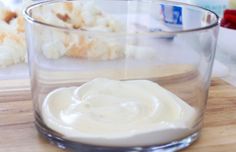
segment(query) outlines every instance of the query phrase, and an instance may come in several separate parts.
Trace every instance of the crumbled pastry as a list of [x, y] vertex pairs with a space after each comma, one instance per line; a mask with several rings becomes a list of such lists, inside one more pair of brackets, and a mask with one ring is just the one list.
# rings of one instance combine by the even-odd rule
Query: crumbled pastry
[[97, 7], [93, 1], [86, 2], [80, 1], [82, 2], [71, 3], [73, 2], [68, 2], [55, 4], [51, 7], [41, 7], [37, 9], [39, 10], [34, 12], [33, 16], [41, 21], [54, 25], [57, 25], [67, 27], [71, 27], [75, 29], [84, 29], [97, 28], [97, 30], [100, 31], [98, 28], [105, 29], [108, 31], [113, 32], [117, 32], [122, 30], [122, 27], [118, 21], [117, 21], [109, 15]]
[[[62, 30], [54, 30], [49, 32], [45, 28], [44, 34], [40, 34], [43, 42], [41, 48], [43, 53], [47, 58], [52, 59], [56, 59], [60, 58], [64, 56], [75, 58], [80, 58], [96, 60], [110, 60], [122, 58], [134, 58], [138, 59], [149, 58], [153, 58], [155, 55], [155, 50], [148, 47], [137, 46], [129, 44], [126, 46], [127, 41], [122, 43], [118, 38], [113, 37], [105, 36], [106, 33], [113, 32], [122, 32], [124, 28], [115, 18], [102, 11], [93, 1], [85, 2], [87, 1], [83, 1], [74, 3], [70, 2], [56, 4], [51, 7], [41, 7], [33, 16], [39, 19], [39, 20], [53, 25], [62, 26], [70, 28], [78, 29], [78, 34], [75, 30], [75, 34], [71, 32], [69, 33]], [[91, 34], [87, 34], [82, 32], [80, 34], [79, 30], [84, 30]], [[97, 34], [102, 34], [98, 32], [104, 32], [104, 35], [95, 35], [97, 31]]]
[[3, 6], [1, 6], [0, 10], [0, 67], [5, 67], [16, 64], [22, 63], [26, 61], [26, 47], [24, 33], [24, 21], [23, 16], [19, 13], [6, 8]]
[[[43, 52], [43, 53], [47, 58], [52, 59], [57, 59], [64, 55], [66, 51], [66, 49], [63, 44], [59, 41], [53, 41], [53, 42], [45, 44], [45, 46], [44, 44], [42, 48]], [[49, 50], [51, 51], [48, 51]]]
[[41, 38], [42, 42], [36, 42], [43, 45], [41, 47], [43, 55], [49, 59], [57, 59], [65, 55], [71, 42], [69, 41], [70, 39], [67, 35], [62, 32], [52, 31], [54, 32], [43, 31], [39, 31], [41, 32], [39, 36], [41, 36]]
[[91, 49], [92, 45], [93, 42], [91, 41], [86, 40], [84, 36], [81, 36], [78, 41], [78, 42], [73, 44], [68, 47], [68, 51], [66, 53], [67, 56], [74, 57], [80, 57], [82, 58], [88, 55], [88, 53], [87, 55], [89, 49]]
[[[63, 56], [78, 58], [94, 59], [107, 60], [113, 59], [120, 58], [124, 56], [124, 51], [122, 46], [120, 43], [113, 40], [110, 40], [106, 37], [90, 36], [79, 34], [76, 36], [72, 36], [72, 33], [68, 33], [61, 31], [53, 31], [49, 34], [42, 35], [43, 42], [42, 51], [45, 56], [50, 59], [57, 59]], [[63, 4], [64, 5], [59, 4], [53, 7], [48, 7], [41, 8], [35, 13], [32, 15], [41, 21], [52, 24], [71, 28], [85, 30], [89, 31], [110, 32], [117, 32], [122, 31], [122, 27], [120, 23], [104, 12], [97, 7], [91, 0], [90, 2], [84, 2], [78, 3], [67, 2]], [[61, 35], [59, 36], [52, 36], [53, 35]], [[47, 16], [43, 18], [42, 16]], [[46, 14], [48, 15], [41, 15]], [[47, 31], [44, 32], [47, 33]]]
[[11, 20], [12, 20], [17, 17], [17, 14], [16, 13], [12, 11], [7, 10], [3, 12], [3, 18], [2, 18], [5, 22], [9, 24]]
[[0, 33], [1, 36], [3, 36], [4, 38], [1, 37], [0, 51], [0, 66], [3, 67], [9, 66], [9, 65], [21, 63], [25, 61], [25, 45], [24, 40], [23, 40], [17, 35], [6, 35], [4, 36], [4, 34]]
[[59, 32], [52, 32], [54, 33], [50, 35], [50, 40], [48, 39], [49, 37], [48, 35], [43, 37], [47, 37], [44, 41], [42, 47], [43, 54], [48, 58], [51, 59], [57, 59], [63, 56], [66, 56], [74, 58], [80, 58], [98, 60], [109, 60], [124, 57], [124, 47], [118, 43], [109, 39], [107, 40], [106, 40], [102, 38], [95, 37], [91, 38], [81, 35], [79, 36], [75, 34], [76, 35], [66, 35], [65, 33]]
[[61, 9], [59, 6], [61, 5], [54, 7], [50, 9], [47, 7], [41, 7], [43, 6], [35, 8], [35, 10], [33, 12], [33, 17], [38, 20], [42, 22], [50, 24], [63, 26], [66, 27], [71, 27], [71, 25], [64, 21], [63, 20], [61, 17], [62, 16], [64, 16], [64, 13], [57, 13], [58, 10], [59, 12], [64, 9]]
[[111, 42], [113, 41], [108, 39], [107, 41], [104, 39], [100, 39], [98, 38], [94, 40], [92, 44], [94, 44], [88, 49], [87, 53], [87, 57], [90, 59], [94, 59], [109, 60], [120, 58], [124, 57], [124, 47], [120, 44], [116, 42]]

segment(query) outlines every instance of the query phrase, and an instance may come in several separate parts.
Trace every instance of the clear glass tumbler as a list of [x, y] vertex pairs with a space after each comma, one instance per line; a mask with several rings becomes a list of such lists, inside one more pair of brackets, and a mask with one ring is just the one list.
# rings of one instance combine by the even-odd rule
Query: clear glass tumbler
[[26, 24], [29, 63], [31, 79], [32, 99], [34, 104], [35, 120], [36, 127], [42, 135], [62, 148], [71, 149], [77, 151], [149, 151], [156, 151], [160, 150], [175, 151], [185, 148], [198, 139], [202, 125], [204, 112], [205, 111], [218, 31], [218, 16], [212, 12], [198, 7], [185, 4], [158, 0], [142, 1], [106, 0], [84, 0], [76, 1], [54, 0], [34, 4], [28, 7], [24, 12]]

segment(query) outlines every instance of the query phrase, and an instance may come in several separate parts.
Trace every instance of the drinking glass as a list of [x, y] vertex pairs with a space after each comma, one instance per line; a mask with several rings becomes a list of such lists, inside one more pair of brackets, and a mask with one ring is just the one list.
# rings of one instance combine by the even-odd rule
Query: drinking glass
[[[24, 12], [26, 23], [26, 31], [28, 51], [28, 59], [31, 79], [32, 97], [34, 108], [36, 126], [40, 134], [57, 145], [58, 147], [78, 151], [149, 151], [176, 151], [187, 147], [198, 139], [202, 126], [204, 112], [206, 108], [209, 87], [218, 31], [218, 16], [211, 11], [198, 7], [185, 4], [158, 0], [138, 1], [126, 0], [98, 0], [94, 1], [88, 0], [72, 0], [68, 1], [62, 0], [53, 0], [34, 4], [26, 8]], [[107, 79], [119, 83], [123, 82], [142, 83], [141, 87], [144, 91], [136, 94], [131, 90], [122, 90], [122, 86], [117, 89], [118, 94], [121, 92], [135, 98], [148, 90], [147, 84], [162, 88], [171, 96], [193, 111], [190, 117], [187, 112], [182, 114], [181, 119], [187, 119], [192, 122], [187, 125], [180, 121], [174, 122], [183, 128], [168, 127], [157, 131], [158, 125], [150, 132], [135, 132], [137, 126], [133, 128], [133, 136], [126, 137], [121, 135], [117, 138], [103, 135], [106, 131], [99, 135], [90, 133], [88, 138], [84, 139], [79, 136], [70, 137], [54, 127], [63, 127], [63, 122], [53, 127], [45, 120], [50, 116], [44, 115], [46, 101], [60, 89], [71, 88], [76, 88], [96, 82], [101, 83]], [[90, 107], [95, 111], [104, 112], [100, 109], [105, 108], [114, 118], [123, 117], [115, 124], [103, 121], [111, 126], [107, 131], [112, 135], [116, 134], [118, 126], [127, 127], [130, 123], [144, 117], [150, 111], [142, 112], [142, 108], [146, 107], [145, 103], [137, 108], [131, 104], [121, 113], [109, 109], [116, 109], [109, 104], [114, 102], [111, 97], [111, 101], [96, 101], [97, 105]], [[56, 110], [63, 108], [63, 104], [71, 103], [62, 94], [53, 106]], [[132, 118], [124, 112], [131, 110], [142, 113]], [[166, 114], [160, 116], [160, 119], [164, 119], [172, 113], [164, 110]], [[140, 125], [146, 130], [150, 129], [144, 120]], [[159, 118], [157, 110], [154, 116]], [[165, 100], [164, 96], [157, 100]], [[76, 15], [71, 12], [77, 12], [81, 12]], [[150, 124], [156, 124], [154, 119]], [[86, 128], [97, 127], [95, 126], [87, 126]], [[105, 107], [98, 107], [99, 103]], [[160, 108], [160, 113], [164, 111]], [[99, 127], [94, 131], [99, 131]]]

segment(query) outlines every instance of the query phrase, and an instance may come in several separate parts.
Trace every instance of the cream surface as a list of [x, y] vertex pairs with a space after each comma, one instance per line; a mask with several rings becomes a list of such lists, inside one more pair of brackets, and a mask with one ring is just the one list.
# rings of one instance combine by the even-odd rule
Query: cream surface
[[63, 88], [56, 89], [48, 94], [43, 103], [42, 108], [42, 116], [44, 121], [47, 126], [64, 136], [65, 138], [83, 143], [90, 144], [108, 146], [138, 146], [156, 144], [161, 144], [169, 142], [173, 140], [182, 138], [193, 132], [192, 128], [197, 114], [195, 109], [175, 95], [157, 84], [147, 80], [120, 81], [101, 78], [97, 78], [84, 84], [79, 87]]

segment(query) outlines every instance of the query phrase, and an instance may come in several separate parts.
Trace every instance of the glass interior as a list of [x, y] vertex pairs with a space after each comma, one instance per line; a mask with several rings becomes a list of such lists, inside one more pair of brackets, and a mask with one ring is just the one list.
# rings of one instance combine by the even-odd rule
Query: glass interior
[[[31, 80], [33, 99], [37, 123], [44, 127], [45, 131], [50, 133], [55, 132], [62, 140], [64, 137], [49, 127], [44, 122], [41, 117], [42, 113], [42, 106], [48, 94], [57, 88], [79, 86], [96, 78], [106, 78], [114, 80], [149, 80], [158, 84], [180, 98], [197, 111], [196, 117], [190, 132], [182, 135], [178, 138], [171, 138], [160, 144], [166, 144], [186, 137], [200, 130], [207, 99], [213, 60], [214, 58], [218, 27], [218, 17], [212, 12], [188, 5], [163, 1], [139, 1], [105, 0], [88, 1], [94, 5], [87, 5], [87, 12], [80, 12], [81, 18], [76, 14], [69, 14], [71, 7], [80, 9], [78, 3], [83, 1], [63, 1], [45, 2], [34, 5], [28, 8], [25, 12], [25, 17], [27, 21], [27, 37]], [[106, 21], [100, 20], [101, 16], [106, 17]], [[108, 15], [102, 15], [101, 12]], [[95, 6], [99, 8], [97, 11]], [[96, 19], [93, 16], [95, 13]]]

